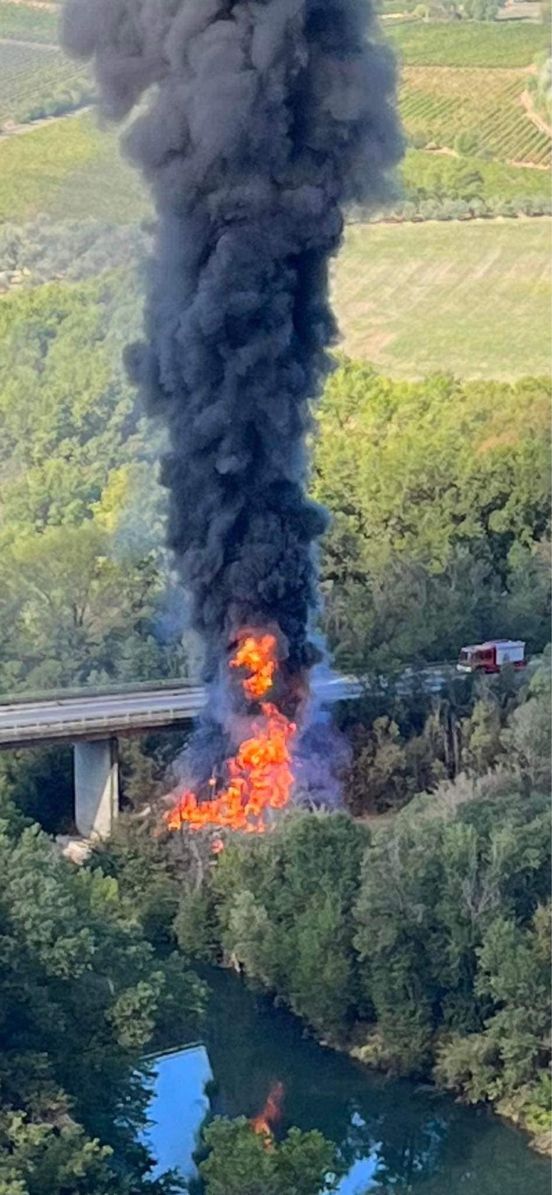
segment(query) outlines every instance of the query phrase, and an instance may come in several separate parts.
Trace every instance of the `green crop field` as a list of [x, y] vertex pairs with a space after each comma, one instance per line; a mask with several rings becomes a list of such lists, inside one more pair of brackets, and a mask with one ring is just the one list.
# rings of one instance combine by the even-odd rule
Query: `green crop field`
[[138, 219], [150, 210], [136, 172], [121, 159], [117, 147], [117, 133], [99, 131], [93, 115], [72, 116], [22, 134], [0, 140], [0, 219], [21, 223], [42, 213], [52, 217], [80, 219], [95, 217], [117, 223]]
[[547, 31], [544, 25], [510, 22], [443, 22], [429, 23], [418, 21], [395, 23], [390, 21], [385, 23], [385, 36], [394, 47], [402, 63], [409, 66], [492, 67], [528, 67], [537, 55], [548, 49]]
[[518, 71], [474, 68], [420, 67], [405, 67], [402, 74], [401, 111], [406, 130], [418, 145], [433, 143], [440, 147], [453, 148], [459, 135], [466, 135], [473, 141], [473, 150], [502, 160], [539, 165], [547, 164], [550, 158], [551, 138], [534, 125], [523, 107], [520, 98], [527, 85], [527, 76]]
[[7, 0], [0, 0], [0, 39], [14, 39], [27, 40], [32, 42], [58, 44], [58, 15], [53, 6], [33, 7], [20, 3], [11, 3]]
[[533, 220], [353, 226], [348, 230], [346, 244], [334, 268], [333, 295], [343, 336], [342, 349], [352, 357], [364, 358], [392, 375], [414, 377], [436, 370], [450, 370], [461, 376], [509, 378], [551, 372], [547, 333], [551, 296], [549, 267], [552, 222], [544, 218]]
[[10, 121], [21, 122], [35, 119], [55, 111], [56, 105], [70, 109], [89, 85], [84, 71], [60, 52], [43, 45], [28, 45], [16, 42], [12, 44], [0, 43], [0, 128]]

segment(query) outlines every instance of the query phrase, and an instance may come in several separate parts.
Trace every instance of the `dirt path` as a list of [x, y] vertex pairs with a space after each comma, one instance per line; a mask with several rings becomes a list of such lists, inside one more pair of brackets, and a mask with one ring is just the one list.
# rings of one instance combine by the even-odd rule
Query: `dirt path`
[[60, 9], [58, 4], [50, 2], [50, 0], [11, 0], [11, 4], [17, 4], [27, 8], [37, 9], [54, 13], [59, 14]]
[[33, 41], [28, 39], [22, 39], [7, 37], [0, 37], [0, 45], [5, 46], [17, 46], [35, 49], [60, 52], [60, 46], [55, 43]]
[[536, 127], [547, 136], [552, 138], [552, 128], [534, 108], [533, 98], [528, 91], [524, 91], [520, 97], [520, 101], [529, 118]]

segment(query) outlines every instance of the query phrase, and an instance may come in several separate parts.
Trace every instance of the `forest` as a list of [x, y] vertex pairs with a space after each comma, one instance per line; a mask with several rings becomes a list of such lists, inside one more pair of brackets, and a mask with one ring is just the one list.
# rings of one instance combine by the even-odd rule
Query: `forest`
[[[321, 548], [318, 634], [335, 669], [363, 678], [363, 696], [335, 708], [334, 743], [340, 759], [340, 799], [332, 810], [296, 804], [264, 836], [223, 834], [223, 851], [213, 854], [211, 833], [167, 832], [160, 816], [185, 733], [120, 740], [122, 811], [116, 832], [78, 867], [61, 853], [58, 835], [74, 833], [70, 747], [0, 752], [0, 1193], [13, 1195], [173, 1195], [183, 1187], [176, 1173], [158, 1173], [146, 1137], [156, 1051], [202, 1037], [211, 969], [220, 967], [297, 1019], [305, 1035], [376, 1073], [498, 1112], [544, 1154], [550, 1142], [550, 553], [550, 377], [539, 375], [547, 354], [540, 320], [547, 294], [549, 71], [544, 23], [497, 20], [498, 0], [381, 1], [382, 21], [401, 62], [400, 104], [407, 146], [390, 207], [367, 223], [363, 211], [350, 212], [343, 251], [332, 272], [332, 297], [343, 333], [320, 402], [312, 408], [310, 492], [332, 516]], [[87, 108], [94, 96], [88, 73], [58, 52], [56, 7], [0, 0], [0, 131], [0, 692], [4, 701], [47, 692], [198, 677], [202, 661], [165, 543], [165, 493], [157, 481], [164, 434], [144, 417], [123, 366], [123, 349], [140, 335], [152, 211], [141, 182]], [[188, 1195], [325, 1195], [336, 1190], [345, 1167], [331, 1135], [292, 1127], [268, 1142], [246, 1119], [220, 1116], [203, 1125]], [[529, 666], [494, 677], [458, 677], [454, 666], [462, 645], [501, 635], [525, 639]], [[438, 692], [425, 683], [429, 666], [444, 672]]]

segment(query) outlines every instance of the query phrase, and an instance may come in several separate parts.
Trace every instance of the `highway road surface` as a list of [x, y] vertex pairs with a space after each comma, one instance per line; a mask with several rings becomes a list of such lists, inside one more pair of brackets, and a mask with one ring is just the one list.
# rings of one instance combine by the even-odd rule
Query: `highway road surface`
[[[100, 693], [74, 692], [66, 696], [49, 695], [33, 698], [0, 702], [0, 749], [59, 741], [72, 742], [90, 739], [103, 739], [122, 734], [181, 726], [197, 717], [206, 705], [205, 689], [198, 684], [165, 682], [161, 687], [139, 685], [123, 690]], [[465, 680], [465, 675], [460, 676], [454, 663], [445, 662], [417, 669], [409, 667], [394, 681], [360, 679], [350, 676], [339, 676], [323, 665], [316, 668], [312, 678], [313, 693], [319, 704], [331, 704], [339, 701], [359, 699], [363, 693], [380, 692], [389, 687], [404, 695], [420, 689], [428, 693], [437, 693], [454, 678]], [[527, 674], [538, 665], [540, 658], [535, 656], [529, 662]]]
[[[98, 695], [83, 693], [77, 696], [20, 701], [0, 705], [0, 749], [58, 741], [76, 741], [80, 739], [108, 738], [113, 735], [179, 726], [197, 717], [205, 706], [206, 696], [203, 686], [189, 684], [166, 688]], [[317, 683], [315, 689], [317, 698], [323, 703], [356, 698], [362, 694], [363, 684], [353, 678], [330, 677]]]

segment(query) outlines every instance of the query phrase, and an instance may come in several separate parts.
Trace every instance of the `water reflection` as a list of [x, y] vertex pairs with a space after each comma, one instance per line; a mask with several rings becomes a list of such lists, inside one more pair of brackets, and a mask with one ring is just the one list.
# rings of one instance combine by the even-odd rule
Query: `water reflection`
[[[281, 1081], [285, 1089], [281, 1133], [293, 1124], [303, 1129], [317, 1128], [337, 1143], [349, 1172], [340, 1187], [340, 1195], [361, 1195], [392, 1190], [403, 1195], [499, 1195], [549, 1195], [549, 1169], [547, 1161], [530, 1152], [523, 1138], [481, 1110], [464, 1109], [448, 1098], [405, 1082], [389, 1081], [322, 1047], [302, 1035], [301, 1025], [282, 1011], [275, 1010], [266, 998], [252, 993], [230, 974], [209, 975], [213, 996], [204, 1036], [206, 1050], [190, 1050], [161, 1059], [152, 1116], [156, 1123], [149, 1136], [161, 1167], [178, 1164], [189, 1174], [193, 1144], [208, 1106], [213, 1114], [254, 1116], [263, 1105], [272, 1084]], [[215, 1087], [208, 1103], [205, 1094], [205, 1082], [213, 1076]]]
[[207, 1052], [203, 1046], [196, 1046], [164, 1055], [158, 1059], [155, 1088], [149, 1111], [151, 1128], [148, 1134], [157, 1163], [156, 1174], [172, 1168], [178, 1168], [185, 1176], [190, 1177], [194, 1174], [192, 1155], [197, 1143], [202, 1125], [209, 1113], [209, 1100], [206, 1093], [207, 1084], [213, 1079]]

